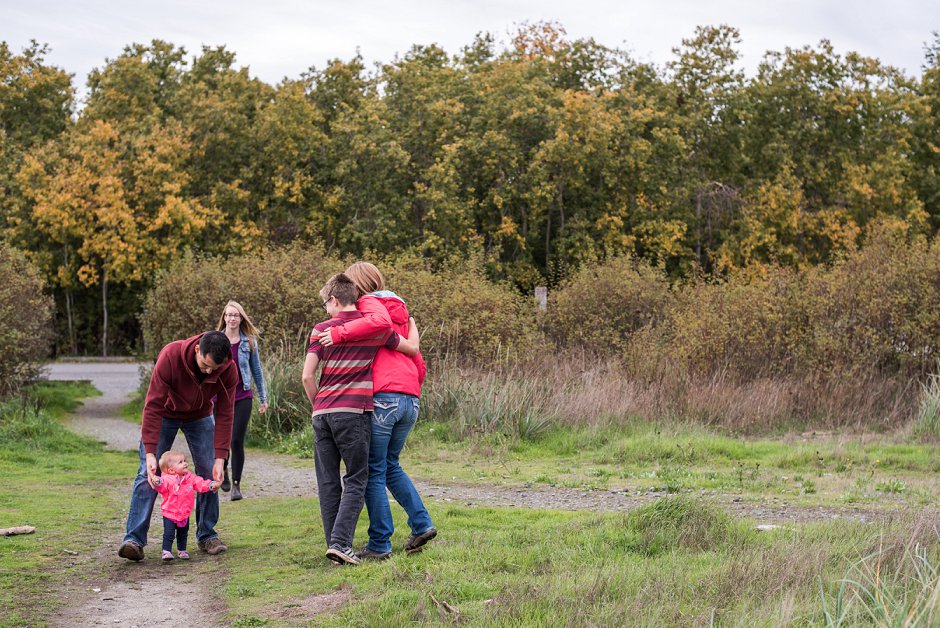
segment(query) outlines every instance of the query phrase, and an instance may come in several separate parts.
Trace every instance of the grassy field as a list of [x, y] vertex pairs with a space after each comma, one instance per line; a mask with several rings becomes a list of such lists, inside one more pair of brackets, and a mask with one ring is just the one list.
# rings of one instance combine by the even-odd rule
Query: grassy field
[[115, 526], [116, 514], [127, 505], [110, 489], [116, 482], [127, 483], [128, 468], [135, 464], [128, 455], [105, 451], [97, 442], [74, 435], [63, 428], [55, 419], [76, 407], [80, 398], [99, 393], [86, 383], [48, 382], [31, 387], [25, 399], [4, 403], [0, 408], [0, 528], [27, 525], [37, 528], [34, 534], [0, 538], [0, 625], [35, 625], [35, 616], [43, 616], [57, 601], [48, 596], [57, 579], [68, 577], [76, 554], [87, 553], [91, 544], [97, 547], [101, 529]]
[[[409, 473], [421, 479], [512, 487], [529, 486], [655, 494], [691, 493], [732, 494], [748, 501], [782, 500], [807, 507], [832, 506], [877, 509], [937, 504], [940, 499], [940, 484], [935, 480], [940, 470], [940, 448], [931, 443], [915, 443], [904, 437], [885, 434], [810, 433], [785, 435], [775, 438], [730, 436], [692, 425], [658, 425], [641, 421], [595, 429], [551, 429], [532, 441], [492, 434], [464, 439], [453, 438], [446, 424], [419, 422], [409, 440], [407, 457]], [[280, 450], [304, 457], [312, 456], [312, 434], [309, 429], [280, 441]]]
[[[235, 626], [273, 625], [305, 609], [340, 599], [328, 614], [318, 617], [317, 625], [402, 625], [412, 623], [451, 623], [458, 615], [472, 625], [782, 625], [819, 625], [827, 610], [837, 624], [900, 616], [927, 605], [940, 584], [933, 572], [918, 580], [913, 547], [931, 547], [927, 563], [936, 566], [936, 531], [929, 523], [905, 516], [881, 527], [847, 522], [815, 524], [767, 533], [757, 531], [746, 521], [736, 520], [697, 498], [673, 495], [626, 514], [597, 514], [449, 506], [430, 509], [443, 535], [419, 556], [396, 555], [391, 561], [337, 569], [322, 559], [323, 539], [317, 525], [315, 504], [298, 500], [254, 500], [227, 520], [237, 540], [225, 562], [234, 577], [226, 587]], [[883, 597], [904, 598], [901, 602], [880, 609], [854, 594], [860, 588], [844, 584], [843, 578], [884, 589]], [[880, 569], [883, 580], [876, 585], [874, 573]], [[399, 548], [404, 537], [393, 539]]]
[[[922, 502], [936, 503], [930, 476], [938, 470], [936, 449], [882, 436], [805, 435], [770, 439], [739, 439], [688, 426], [658, 427], [639, 423], [621, 428], [547, 432], [531, 443], [492, 435], [457, 442], [443, 425], [422, 424], [406, 452], [415, 476], [488, 485], [548, 485], [658, 491], [664, 495], [629, 513], [567, 512], [433, 503], [428, 506], [441, 534], [423, 553], [408, 557], [399, 552], [408, 526], [396, 507], [395, 555], [390, 561], [349, 568], [336, 567], [323, 557], [325, 547], [316, 499], [255, 497], [225, 511], [224, 533], [231, 550], [217, 560], [159, 566], [184, 576], [189, 569], [213, 579], [223, 593], [228, 613], [220, 620], [237, 626], [322, 625], [396, 626], [405, 624], [534, 625], [904, 625], [935, 625], [940, 586], [937, 514], [920, 514]], [[37, 534], [0, 539], [0, 625], [34, 625], [61, 601], [53, 596], [58, 581], [98, 567], [69, 558], [120, 529], [127, 501], [119, 493], [135, 463], [133, 454], [108, 452], [99, 445], [66, 432], [54, 419], [89, 389], [61, 384], [41, 387], [32, 396], [43, 403], [3, 405], [0, 433], [0, 522], [35, 525]], [[761, 499], [780, 494], [795, 503], [834, 505], [857, 500], [897, 512], [872, 524], [841, 520], [789, 525], [767, 532], [756, 531], [753, 521], [731, 517], [700, 493], [704, 490]], [[364, 544], [367, 522], [362, 516], [355, 546]]]
[[461, 442], [448, 438], [446, 425], [418, 425], [408, 455], [417, 476], [512, 485], [527, 484], [574, 488], [669, 493], [708, 492], [737, 494], [749, 499], [776, 497], [807, 505], [855, 504], [872, 507], [902, 503], [920, 505], [937, 503], [940, 493], [936, 477], [940, 469], [940, 450], [936, 445], [911, 443], [888, 435], [807, 434], [783, 436], [775, 439], [732, 437], [689, 425], [657, 425], [641, 422], [616, 427], [550, 431], [534, 442], [489, 437]]

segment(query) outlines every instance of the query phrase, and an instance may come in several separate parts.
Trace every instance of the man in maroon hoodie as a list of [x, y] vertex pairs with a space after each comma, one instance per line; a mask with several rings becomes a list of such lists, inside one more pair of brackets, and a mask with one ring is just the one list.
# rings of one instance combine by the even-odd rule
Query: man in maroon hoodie
[[[157, 460], [162, 453], [171, 449], [178, 431], [182, 430], [193, 458], [197, 475], [221, 481], [223, 477], [223, 465], [230, 446], [233, 417], [234, 396], [238, 380], [237, 365], [232, 361], [230, 343], [223, 332], [212, 331], [184, 340], [170, 342], [160, 353], [151, 377], [143, 412], [139, 450], [140, 463], [131, 498], [125, 536], [118, 552], [118, 556], [134, 561], [142, 560], [156, 495], [153, 484], [157, 476]], [[212, 556], [227, 550], [214, 529], [219, 517], [219, 501], [215, 491], [196, 496], [197, 541], [199, 548]]]

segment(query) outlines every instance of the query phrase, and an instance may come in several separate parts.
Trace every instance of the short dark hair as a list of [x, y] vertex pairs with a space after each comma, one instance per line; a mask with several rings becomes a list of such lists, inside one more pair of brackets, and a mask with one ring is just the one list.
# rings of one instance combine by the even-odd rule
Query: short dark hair
[[359, 291], [354, 282], [348, 276], [343, 273], [339, 273], [330, 278], [326, 283], [320, 293], [324, 301], [328, 300], [332, 297], [336, 298], [340, 305], [344, 306], [355, 305], [359, 296]]
[[231, 346], [227, 337], [223, 332], [217, 331], [210, 331], [203, 334], [200, 340], [199, 345], [200, 351], [203, 356], [211, 356], [214, 362], [219, 366], [231, 357]]

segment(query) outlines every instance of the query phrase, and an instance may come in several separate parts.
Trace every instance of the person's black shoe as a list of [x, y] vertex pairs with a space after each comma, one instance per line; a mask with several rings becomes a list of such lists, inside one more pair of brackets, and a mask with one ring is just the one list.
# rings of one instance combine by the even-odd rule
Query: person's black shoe
[[351, 547], [342, 547], [338, 545], [333, 545], [326, 551], [326, 557], [335, 562], [341, 565], [348, 564], [357, 565], [361, 562]]
[[138, 562], [144, 558], [144, 552], [142, 546], [141, 546], [135, 542], [127, 540], [123, 542], [118, 552], [118, 556], [133, 561]]
[[227, 492], [231, 489], [231, 485], [227, 468], [224, 471], [224, 477], [220, 487], [221, 491]]
[[406, 540], [404, 547], [406, 554], [412, 554], [421, 551], [421, 550], [425, 544], [437, 536], [437, 530], [433, 527], [432, 527], [422, 533], [417, 535], [413, 534]]
[[242, 499], [243, 497], [240, 490], [239, 482], [237, 481], [232, 483], [231, 497], [231, 501], [237, 501]]
[[360, 560], [374, 560], [379, 561], [391, 558], [392, 552], [378, 552], [366, 547], [356, 554]]

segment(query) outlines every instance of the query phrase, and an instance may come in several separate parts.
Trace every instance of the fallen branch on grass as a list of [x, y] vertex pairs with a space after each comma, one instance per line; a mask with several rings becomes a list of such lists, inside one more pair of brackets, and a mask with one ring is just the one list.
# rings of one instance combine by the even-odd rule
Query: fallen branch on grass
[[458, 622], [460, 619], [460, 611], [445, 601], [440, 601], [436, 599], [432, 592], [427, 593], [438, 608], [444, 608], [446, 611], [455, 615], [455, 618]]
[[31, 534], [35, 532], [35, 528], [30, 526], [19, 526], [16, 527], [0, 529], [0, 536], [10, 536], [26, 534]]

